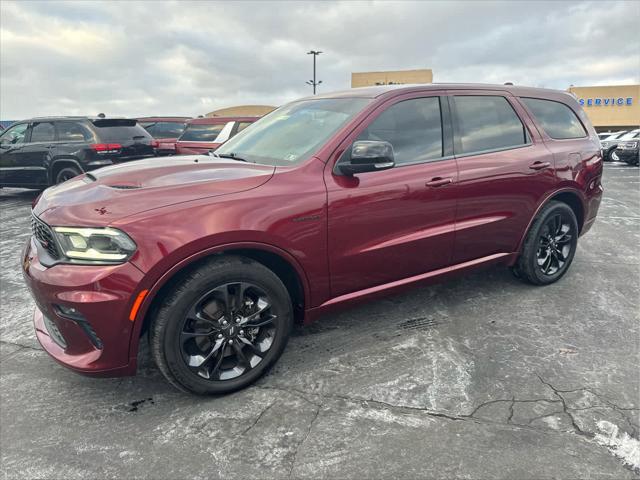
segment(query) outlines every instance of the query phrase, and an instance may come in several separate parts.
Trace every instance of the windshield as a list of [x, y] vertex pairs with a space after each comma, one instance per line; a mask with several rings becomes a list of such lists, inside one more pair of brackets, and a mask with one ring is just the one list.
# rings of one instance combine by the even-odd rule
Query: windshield
[[639, 138], [640, 134], [640, 130], [634, 130], [632, 131], [627, 133], [621, 137], [620, 136], [620, 140], [629, 140]]
[[307, 158], [313, 153], [349, 120], [365, 107], [370, 100], [363, 98], [341, 98], [339, 99], [328, 99], [308, 100], [285, 105], [264, 117], [247, 129], [238, 134], [216, 150], [217, 155], [233, 155], [251, 162], [277, 166], [290, 166], [299, 163]]

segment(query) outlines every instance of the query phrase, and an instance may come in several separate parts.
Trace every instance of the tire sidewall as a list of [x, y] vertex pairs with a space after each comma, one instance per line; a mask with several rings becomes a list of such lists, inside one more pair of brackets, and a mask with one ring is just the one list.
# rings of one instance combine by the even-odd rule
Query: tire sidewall
[[[188, 282], [188, 290], [171, 305], [160, 310], [156, 324], [158, 339], [166, 366], [176, 381], [190, 392], [201, 394], [223, 394], [243, 388], [257, 380], [278, 359], [285, 347], [293, 324], [293, 313], [290, 299], [285, 287], [275, 275], [265, 268], [260, 269], [247, 265], [234, 264], [232, 268], [221, 268], [211, 276], [204, 276]], [[210, 381], [198, 376], [185, 363], [182, 357], [180, 337], [186, 314], [191, 306], [205, 293], [223, 284], [235, 282], [250, 282], [263, 290], [271, 300], [273, 313], [277, 315], [277, 325], [275, 337], [272, 345], [261, 362], [249, 372], [234, 379], [219, 381]]]

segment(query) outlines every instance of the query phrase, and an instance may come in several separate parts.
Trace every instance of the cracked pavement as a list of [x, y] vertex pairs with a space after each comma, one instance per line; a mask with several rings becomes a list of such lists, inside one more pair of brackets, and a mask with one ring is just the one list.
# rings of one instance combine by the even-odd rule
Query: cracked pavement
[[640, 346], [640, 206], [639, 169], [607, 163], [604, 176], [605, 198], [593, 230], [581, 239], [571, 271], [558, 283], [542, 289], [521, 284], [502, 268], [494, 268], [431, 287], [421, 288], [325, 317], [309, 327], [297, 328], [280, 362], [253, 387], [218, 399], [183, 395], [165, 383], [145, 354], [136, 377], [98, 380], [79, 376], [55, 364], [39, 347], [31, 330], [32, 303], [19, 272], [19, 252], [29, 233], [29, 208], [35, 192], [7, 189], [0, 191], [1, 296], [0, 347], [0, 471], [3, 478], [472, 478], [538, 479], [545, 478], [639, 478], [640, 472], [631, 465], [640, 463], [640, 377], [638, 373]]

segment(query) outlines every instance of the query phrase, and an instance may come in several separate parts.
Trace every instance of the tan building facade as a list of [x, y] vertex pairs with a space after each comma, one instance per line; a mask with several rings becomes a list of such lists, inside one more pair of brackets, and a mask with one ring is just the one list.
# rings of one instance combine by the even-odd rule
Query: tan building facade
[[417, 70], [391, 71], [365, 72], [353, 72], [351, 76], [351, 88], [380, 85], [405, 84], [410, 84], [433, 83], [433, 74], [431, 69], [419, 69]]
[[260, 117], [276, 109], [277, 107], [265, 105], [243, 105], [241, 106], [237, 106], [225, 108], [210, 112], [205, 115], [207, 117], [234, 117], [251, 116]]
[[602, 86], [570, 87], [569, 91], [575, 95], [597, 131], [602, 132], [624, 129], [631, 129], [640, 128], [640, 85], [621, 85], [619, 86]]

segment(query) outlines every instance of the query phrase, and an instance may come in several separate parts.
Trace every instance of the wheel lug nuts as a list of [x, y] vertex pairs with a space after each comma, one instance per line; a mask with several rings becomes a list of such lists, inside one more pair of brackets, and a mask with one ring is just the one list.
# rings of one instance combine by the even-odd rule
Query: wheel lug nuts
[[225, 325], [225, 327], [228, 323], [225, 319], [222, 323], [222, 325]]
[[223, 337], [223, 334], [218, 334], [217, 338], [220, 339]]
[[233, 340], [231, 339], [227, 342], [230, 344], [234, 343], [233, 342]]
[[241, 320], [240, 319], [236, 319], [235, 322], [237, 324], [239, 324]]
[[244, 331], [242, 330], [240, 330], [239, 333], [240, 335], [244, 335]]

